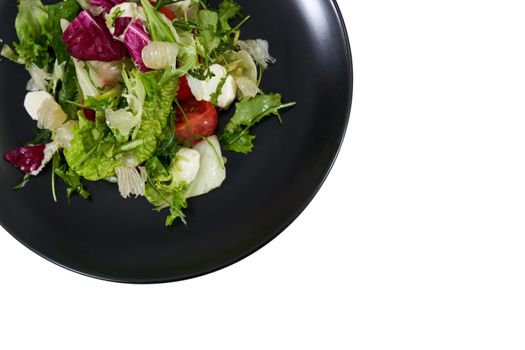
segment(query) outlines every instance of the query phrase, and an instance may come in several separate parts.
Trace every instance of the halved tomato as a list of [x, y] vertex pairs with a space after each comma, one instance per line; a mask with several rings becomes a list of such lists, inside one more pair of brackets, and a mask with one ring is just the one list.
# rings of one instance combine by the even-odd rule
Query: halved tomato
[[186, 77], [182, 76], [179, 80], [179, 86], [177, 96], [178, 101], [181, 102], [185, 102], [189, 100], [194, 99], [194, 97], [190, 88]]
[[162, 8], [161, 6], [160, 12], [162, 13], [171, 21], [175, 20], [177, 18], [175, 14], [170, 10], [168, 6], [163, 6]]
[[180, 104], [180, 109], [177, 105], [176, 108], [175, 135], [180, 145], [188, 142], [193, 145], [201, 141], [202, 137], [206, 137], [214, 135], [218, 122], [218, 114], [216, 109], [210, 102], [204, 101], [198, 101], [193, 99]]
[[[163, 6], [160, 10], [160, 12], [164, 14], [170, 21], [172, 21], [177, 18], [176, 17], [174, 13], [170, 10], [168, 6]], [[150, 3], [154, 6], [156, 6], [157, 1], [155, 0], [150, 0]]]

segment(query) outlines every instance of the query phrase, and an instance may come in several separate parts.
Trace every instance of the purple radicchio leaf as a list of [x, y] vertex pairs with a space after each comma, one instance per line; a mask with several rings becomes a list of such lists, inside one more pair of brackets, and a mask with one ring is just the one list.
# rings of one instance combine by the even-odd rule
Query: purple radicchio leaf
[[142, 51], [147, 44], [152, 40], [146, 32], [144, 27], [141, 21], [137, 19], [137, 21], [131, 24], [128, 28], [125, 35], [124, 42], [134, 62], [141, 72], [146, 72], [150, 70], [144, 63], [142, 59]]
[[124, 2], [124, 0], [91, 0], [90, 4], [94, 7], [102, 7], [104, 10], [104, 12], [109, 13], [110, 11], [114, 6]]
[[118, 37], [122, 35], [126, 30], [130, 24], [133, 18], [129, 17], [118, 17], [115, 21], [115, 25], [114, 34], [113, 32], [114, 37]]
[[41, 166], [44, 159], [44, 155], [45, 145], [43, 144], [32, 146], [27, 146], [19, 147], [7, 152], [4, 156], [5, 160], [6, 160], [25, 174], [29, 174], [34, 172], [38, 170]]
[[94, 60], [107, 62], [121, 60], [127, 56], [126, 47], [120, 42], [114, 39], [106, 26], [103, 16], [93, 16], [90, 12], [85, 10], [80, 13], [69, 25], [66, 29], [63, 35], [63, 40], [66, 44], [69, 52], [72, 57], [84, 61]]

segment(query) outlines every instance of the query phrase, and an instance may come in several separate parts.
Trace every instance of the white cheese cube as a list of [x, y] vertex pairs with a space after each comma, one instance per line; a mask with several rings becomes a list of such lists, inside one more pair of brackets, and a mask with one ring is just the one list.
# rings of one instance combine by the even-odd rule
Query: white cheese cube
[[200, 166], [200, 154], [198, 151], [188, 148], [182, 148], [177, 152], [176, 156], [176, 160], [171, 169], [173, 180], [177, 183], [183, 183], [190, 184], [196, 177], [198, 173]]
[[188, 84], [193, 94], [197, 100], [202, 101], [202, 100], [210, 102], [212, 100], [212, 96], [218, 89], [224, 78], [225, 80], [217, 100], [217, 106], [221, 108], [228, 108], [235, 99], [237, 90], [237, 86], [233, 77], [229, 75], [224, 67], [218, 64], [214, 64], [209, 67], [214, 76], [205, 80], [200, 80], [188, 75], [187, 80], [188, 80]]

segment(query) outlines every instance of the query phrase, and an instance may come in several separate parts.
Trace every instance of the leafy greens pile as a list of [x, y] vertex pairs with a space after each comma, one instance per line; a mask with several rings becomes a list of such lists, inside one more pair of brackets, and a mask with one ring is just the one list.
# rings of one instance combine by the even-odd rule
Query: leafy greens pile
[[[220, 186], [226, 177], [225, 162], [221, 150], [247, 154], [253, 150], [255, 137], [250, 129], [267, 116], [275, 115], [280, 119], [279, 111], [295, 104], [282, 102], [280, 94], [264, 94], [259, 87], [263, 72], [273, 60], [268, 51], [268, 43], [262, 39], [240, 41], [240, 28], [250, 18], [242, 15], [240, 6], [232, 0], [223, 0], [216, 10], [203, 1], [189, 0], [180, 1], [66, 0], [47, 6], [39, 0], [19, 0], [15, 26], [19, 42], [2, 46], [1, 55], [25, 67], [31, 76], [24, 104], [29, 115], [39, 123], [36, 135], [23, 146], [7, 152], [4, 158], [26, 174], [16, 189], [22, 188], [49, 163], [52, 168], [52, 194], [56, 202], [55, 176], [66, 182], [68, 199], [75, 193], [86, 199], [90, 196], [82, 182], [105, 180], [117, 183], [122, 197], [143, 195], [158, 210], [168, 209], [167, 226], [179, 219], [184, 221], [188, 198], [204, 194]], [[235, 104], [235, 112], [220, 135], [216, 135], [218, 109], [225, 110]]]

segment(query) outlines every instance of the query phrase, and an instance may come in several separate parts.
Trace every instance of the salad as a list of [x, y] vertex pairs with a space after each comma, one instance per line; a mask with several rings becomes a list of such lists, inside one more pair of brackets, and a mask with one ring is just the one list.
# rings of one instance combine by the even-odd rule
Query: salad
[[[188, 198], [203, 195], [221, 186], [226, 177], [226, 161], [223, 150], [249, 154], [254, 146], [253, 126], [272, 114], [281, 121], [279, 112], [296, 104], [283, 102], [280, 94], [263, 92], [260, 88], [262, 74], [275, 59], [270, 56], [268, 42], [262, 39], [240, 40], [240, 28], [251, 17], [242, 15], [240, 6], [232, 0], [222, 0], [217, 8], [213, 8], [204, 1], [190, 0], [125, 1], [121, 0], [66, 0], [46, 6], [39, 0], [19, 0], [15, 26], [19, 42], [2, 46], [1, 56], [24, 66], [30, 74], [24, 105], [29, 115], [37, 124], [36, 135], [24, 145], [7, 152], [3, 157], [25, 175], [15, 189], [23, 188], [32, 177], [39, 175], [46, 166], [51, 168], [53, 200], [57, 201], [55, 182], [60, 178], [67, 186], [67, 197], [77, 194], [86, 199], [90, 196], [85, 186], [85, 181], [111, 181], [123, 198], [144, 196], [157, 211], [167, 210], [166, 226], [178, 220], [185, 222], [184, 212]], [[223, 130], [217, 130], [219, 111], [235, 109]]]

